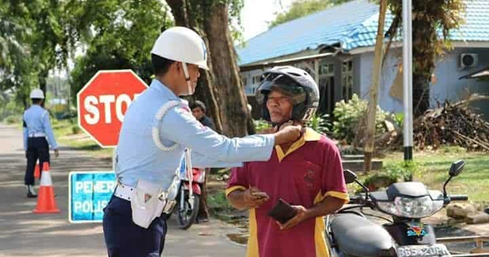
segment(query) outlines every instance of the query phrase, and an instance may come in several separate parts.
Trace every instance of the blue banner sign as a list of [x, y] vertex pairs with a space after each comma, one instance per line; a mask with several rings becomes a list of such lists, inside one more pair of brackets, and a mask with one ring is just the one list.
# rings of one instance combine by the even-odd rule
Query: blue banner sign
[[102, 171], [98, 172], [70, 172], [69, 177], [69, 219], [71, 223], [101, 222], [103, 217], [103, 210], [108, 203], [117, 183], [115, 173], [111, 171]]

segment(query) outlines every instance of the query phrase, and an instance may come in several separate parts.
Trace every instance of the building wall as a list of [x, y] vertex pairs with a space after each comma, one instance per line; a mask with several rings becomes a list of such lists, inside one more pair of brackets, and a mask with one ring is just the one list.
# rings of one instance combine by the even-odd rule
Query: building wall
[[[436, 107], [438, 102], [442, 103], [446, 100], [455, 101], [463, 100], [467, 96], [467, 92], [483, 94], [489, 94], [489, 82], [485, 82], [474, 79], [458, 79], [463, 76], [489, 66], [489, 49], [478, 48], [457, 48], [438, 61], [435, 71], [436, 79], [436, 83], [432, 84], [430, 92], [430, 103], [431, 107]], [[390, 88], [393, 83], [397, 73], [397, 64], [402, 61], [402, 49], [397, 49], [390, 53], [386, 60], [382, 73], [379, 91], [379, 104], [382, 109], [393, 112], [403, 112], [403, 102], [394, 98], [390, 95]], [[357, 66], [359, 66], [355, 75], [359, 76], [355, 81], [358, 85], [360, 97], [368, 100], [369, 91], [371, 84], [374, 53], [369, 52], [360, 54], [355, 59], [359, 59]], [[461, 69], [459, 60], [461, 53], [478, 53], [478, 65], [472, 68]], [[482, 112], [486, 112], [484, 117], [489, 117], [489, 101], [481, 101], [471, 105], [476, 107]]]
[[259, 79], [265, 70], [266, 69], [256, 69], [258, 70], [253, 70], [242, 72], [240, 72], [241, 79], [242, 79], [245, 91], [245, 95], [248, 96], [254, 96], [260, 81]]
[[[380, 107], [384, 110], [394, 112], [403, 112], [403, 107], [402, 102], [390, 96], [390, 88], [394, 81], [397, 71], [397, 64], [402, 60], [395, 57], [402, 53], [397, 49], [392, 49], [389, 53], [383, 66], [379, 88], [378, 102]], [[374, 56], [374, 52], [369, 52], [367, 53], [359, 54], [359, 65], [360, 67], [358, 71], [359, 77], [359, 97], [365, 99], [369, 99], [369, 91], [371, 87]]]
[[[489, 49], [485, 48], [457, 48], [451, 52], [442, 60], [440, 60], [437, 69], [434, 71], [437, 78], [437, 83], [432, 88], [431, 96], [433, 100], [431, 104], [432, 106], [436, 106], [436, 100], [442, 103], [445, 98], [452, 101], [459, 101], [465, 99], [471, 93], [475, 93], [489, 95], [489, 81], [483, 81], [476, 79], [458, 79], [463, 76], [475, 72], [484, 68], [489, 67]], [[460, 53], [473, 53], [478, 54], [478, 65], [472, 68], [466, 68], [464, 69], [460, 67]], [[489, 120], [489, 100], [472, 102], [470, 106], [483, 115], [486, 120]]]

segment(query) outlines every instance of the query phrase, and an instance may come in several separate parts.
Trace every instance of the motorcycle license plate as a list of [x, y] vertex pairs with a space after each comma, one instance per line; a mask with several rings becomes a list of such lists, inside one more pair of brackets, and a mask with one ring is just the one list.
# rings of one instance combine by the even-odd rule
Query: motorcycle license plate
[[397, 249], [397, 251], [398, 257], [451, 257], [451, 255], [445, 245], [439, 244], [436, 244], [432, 245], [420, 245], [402, 246]]

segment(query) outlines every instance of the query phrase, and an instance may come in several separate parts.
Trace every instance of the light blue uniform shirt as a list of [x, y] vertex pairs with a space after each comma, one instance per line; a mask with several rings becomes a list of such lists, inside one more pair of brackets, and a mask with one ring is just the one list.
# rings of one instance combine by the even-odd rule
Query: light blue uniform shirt
[[52, 130], [48, 111], [41, 107], [40, 105], [34, 104], [28, 109], [24, 112], [23, 119], [24, 124], [23, 133], [23, 141], [24, 151], [27, 151], [27, 143], [28, 137], [32, 137], [35, 133], [39, 134], [40, 133], [44, 133], [47, 138], [47, 140], [52, 149], [57, 149], [57, 144]]
[[[241, 166], [242, 162], [255, 161], [265, 161], [270, 158], [274, 144], [274, 135], [258, 135], [229, 139], [204, 126], [194, 118], [186, 101], [177, 97], [173, 92], [157, 80], [153, 80], [149, 88], [140, 95], [130, 106], [124, 117], [117, 148], [117, 155], [116, 174], [120, 183], [130, 186], [135, 187], [140, 178], [161, 185], [165, 190], [169, 187], [184, 155], [185, 148], [190, 148], [192, 152], [192, 164], [196, 167], [228, 167]], [[160, 139], [164, 146], [170, 147], [175, 144], [179, 144], [173, 151], [164, 151], [158, 148], [152, 137], [152, 127], [158, 127]], [[170, 109], [163, 117], [159, 123], [155, 116], [161, 107], [173, 100], [179, 101], [180, 105]]]

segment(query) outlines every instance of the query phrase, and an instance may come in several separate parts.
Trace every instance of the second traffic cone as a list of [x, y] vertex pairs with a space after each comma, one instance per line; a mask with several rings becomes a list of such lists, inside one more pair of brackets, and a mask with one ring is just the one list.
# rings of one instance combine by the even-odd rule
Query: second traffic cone
[[47, 213], [59, 213], [60, 211], [57, 206], [54, 195], [54, 189], [52, 185], [52, 181], [49, 170], [49, 163], [44, 161], [40, 185], [40, 188], [38, 194], [38, 200], [37, 205], [33, 212], [38, 214]]
[[38, 159], [35, 166], [34, 174], [34, 178], [40, 178], [40, 168], [39, 159]]

